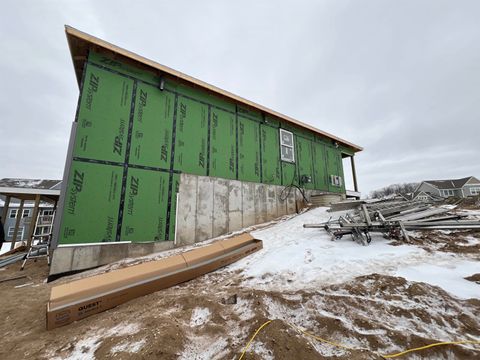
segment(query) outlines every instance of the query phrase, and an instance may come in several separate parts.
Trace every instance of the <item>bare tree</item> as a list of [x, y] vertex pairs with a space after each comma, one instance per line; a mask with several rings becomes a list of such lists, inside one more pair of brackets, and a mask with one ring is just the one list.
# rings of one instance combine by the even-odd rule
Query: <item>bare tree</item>
[[369, 197], [372, 198], [382, 198], [388, 196], [390, 196], [396, 194], [405, 196], [406, 195], [414, 192], [414, 191], [418, 185], [418, 183], [403, 183], [401, 184], [393, 184], [377, 190], [375, 190], [371, 192]]

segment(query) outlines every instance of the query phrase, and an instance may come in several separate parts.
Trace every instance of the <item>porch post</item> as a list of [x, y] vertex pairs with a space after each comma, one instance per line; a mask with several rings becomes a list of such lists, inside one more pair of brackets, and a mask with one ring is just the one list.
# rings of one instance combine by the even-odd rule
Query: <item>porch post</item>
[[5, 223], [7, 216], [9, 208], [10, 202], [11, 197], [10, 196], [6, 196], [5, 202], [4, 205], [3, 212], [1, 216], [1, 221], [5, 226]]
[[[15, 248], [15, 244], [17, 239], [18, 231], [20, 223], [21, 219], [22, 221], [23, 215], [24, 199], [21, 199], [20, 205], [17, 211], [16, 218], [15, 226], [13, 236], [11, 242], [11, 246], [10, 250], [12, 250]], [[24, 228], [23, 235], [25, 234], [25, 230]]]
[[32, 241], [32, 237], [33, 237], [36, 224], [38, 216], [40, 200], [41, 196], [38, 193], [35, 198], [35, 204], [32, 219], [30, 223], [28, 234], [27, 243], [27, 250], [29, 250], [31, 246]]
[[356, 173], [355, 166], [354, 155], [353, 155], [350, 157], [351, 161], [351, 166], [353, 179], [354, 189], [355, 192], [358, 192], [358, 187]]

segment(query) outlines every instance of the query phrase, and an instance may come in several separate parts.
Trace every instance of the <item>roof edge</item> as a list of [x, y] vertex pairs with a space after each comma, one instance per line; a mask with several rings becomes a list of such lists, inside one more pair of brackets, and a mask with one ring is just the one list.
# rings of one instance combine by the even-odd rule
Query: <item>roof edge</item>
[[[106, 49], [125, 57], [166, 73], [190, 83], [226, 97], [274, 116], [293, 124], [309, 130], [338, 142], [343, 145], [351, 148], [356, 152], [362, 151], [363, 147], [350, 142], [324, 131], [283, 114], [229, 92], [171, 68], [158, 63], [128, 50], [122, 48], [106, 41], [81, 31], [68, 25], [65, 25], [65, 30], [74, 67], [75, 69], [75, 56], [70, 37], [75, 37], [84, 41]], [[77, 82], [80, 84], [81, 79], [77, 75]]]

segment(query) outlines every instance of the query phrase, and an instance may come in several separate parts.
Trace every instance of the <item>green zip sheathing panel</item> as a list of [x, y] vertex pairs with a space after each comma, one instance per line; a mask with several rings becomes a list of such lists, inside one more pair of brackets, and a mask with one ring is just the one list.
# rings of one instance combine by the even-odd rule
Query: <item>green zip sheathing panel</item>
[[176, 112], [176, 136], [174, 169], [197, 175], [207, 175], [207, 164], [208, 106], [184, 97], [179, 97]]
[[[349, 154], [348, 149], [333, 147], [331, 140], [248, 107], [179, 81], [123, 63], [106, 55], [91, 51], [84, 71], [77, 114], [77, 125], [67, 186], [58, 244], [95, 243], [109, 241], [130, 241], [135, 242], [173, 240], [175, 236], [176, 202], [181, 172], [199, 175], [278, 185], [299, 184], [300, 175], [311, 175], [313, 182], [304, 186], [309, 189], [337, 192], [345, 192], [344, 187], [330, 185], [330, 175], [343, 176], [341, 152]], [[280, 161], [279, 127], [291, 131], [295, 136], [295, 163]]]
[[338, 193], [342, 192], [342, 186], [333, 185], [330, 179], [331, 175], [337, 176], [341, 176], [339, 169], [342, 166], [341, 161], [341, 155], [339, 151], [334, 148], [328, 147], [326, 148], [327, 156], [327, 166], [329, 185], [329, 191]]
[[282, 168], [282, 185], [286, 185], [285, 186], [293, 184], [298, 185], [298, 181], [296, 169], [296, 165], [293, 163], [283, 162], [283, 160], [281, 164]]
[[95, 64], [101, 67], [118, 72], [137, 79], [147, 83], [158, 84], [160, 79], [159, 76], [155, 75], [154, 73], [138, 69], [138, 68], [121, 62], [111, 58], [104, 54], [93, 51], [90, 51], [88, 59], [89, 63]]
[[166, 169], [170, 169], [171, 152], [172, 130], [175, 96], [171, 93], [163, 92], [152, 86], [140, 83], [137, 85], [137, 92], [132, 136], [131, 143], [130, 164]]
[[262, 173], [262, 183], [269, 184], [281, 185], [282, 181], [281, 176], [281, 166], [279, 148], [279, 130], [270, 126], [260, 125], [261, 137]]
[[328, 191], [328, 175], [326, 169], [326, 156], [325, 145], [320, 143], [314, 142], [312, 146], [314, 166], [314, 179], [315, 189], [326, 191]]
[[123, 168], [118, 166], [73, 161], [71, 166], [69, 180], [66, 190], [66, 196], [60, 231], [61, 244], [92, 243], [115, 241], [121, 194], [121, 188]]
[[238, 116], [238, 179], [245, 181], [257, 182], [261, 182], [260, 177], [260, 146], [259, 127], [257, 122], [251, 120], [241, 116]]
[[296, 140], [298, 171], [298, 176], [301, 178], [303, 175], [311, 177], [312, 183], [302, 184], [303, 187], [307, 189], [315, 189], [314, 179], [314, 175], [312, 159], [312, 142], [306, 139], [297, 136]]
[[131, 108], [133, 81], [124, 77], [120, 77], [107, 71], [91, 66], [87, 66], [85, 75], [83, 92], [78, 115], [78, 126], [73, 156], [77, 157], [107, 161], [124, 162], [129, 119]]
[[235, 115], [228, 112], [213, 108], [211, 111], [210, 136], [210, 154], [209, 163], [210, 165], [209, 176], [231, 179], [236, 179], [236, 128]]
[[141, 169], [129, 168], [123, 214], [123, 221], [121, 239], [125, 241], [141, 242], [156, 241], [165, 239], [165, 233], [167, 217], [167, 206], [169, 179], [169, 173]]

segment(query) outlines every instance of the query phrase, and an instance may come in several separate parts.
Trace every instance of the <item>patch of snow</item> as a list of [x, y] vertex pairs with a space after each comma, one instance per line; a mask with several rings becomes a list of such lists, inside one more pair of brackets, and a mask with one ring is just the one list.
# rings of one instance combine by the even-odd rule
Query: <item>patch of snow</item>
[[189, 342], [185, 344], [185, 347], [177, 360], [212, 360], [221, 359], [227, 355], [228, 355], [230, 351], [227, 347], [228, 343], [226, 339], [222, 337], [213, 338], [209, 336], [188, 336]]
[[463, 239], [467, 241], [467, 243], [458, 243], [459, 246], [475, 246], [480, 244], [480, 239], [476, 238], [473, 236], [467, 236]]
[[282, 294], [282, 297], [287, 300], [294, 301], [302, 302], [303, 298], [302, 294]]
[[104, 339], [110, 337], [117, 337], [135, 334], [140, 330], [140, 324], [131, 323], [129, 324], [121, 324], [109, 329], [99, 329], [90, 336], [75, 342], [75, 347], [68, 356], [64, 357], [56, 356], [58, 357], [48, 356], [53, 360], [88, 360], [95, 359], [95, 352], [100, 346]]
[[262, 360], [274, 360], [273, 354], [272, 351], [266, 348], [265, 344], [259, 341], [253, 341], [251, 345], [249, 351], [253, 352], [259, 355]]
[[28, 282], [30, 283], [27, 283], [15, 286], [14, 288], [22, 288], [27, 286], [35, 284], [32, 282]]
[[479, 272], [480, 272], [480, 263], [472, 261], [458, 260], [445, 265], [424, 264], [399, 268], [396, 273], [396, 276], [400, 276], [410, 281], [422, 282], [437, 286], [458, 297], [463, 299], [480, 297], [480, 285], [463, 278]]
[[113, 354], [120, 352], [135, 353], [136, 353], [142, 348], [146, 341], [146, 340], [143, 339], [135, 342], [131, 342], [123, 343], [116, 345], [112, 348], [110, 352]]
[[198, 307], [193, 310], [190, 322], [190, 326], [193, 327], [201, 326], [208, 322], [211, 316], [211, 312], [209, 308], [202, 308]]
[[363, 246], [353, 241], [348, 235], [339, 240], [333, 241], [323, 228], [303, 228], [303, 224], [320, 223], [328, 221], [331, 215], [325, 207], [314, 209], [265, 229], [251, 232], [255, 238], [263, 240], [263, 249], [227, 267], [219, 272], [230, 272], [240, 270], [244, 278], [243, 286], [265, 290], [290, 291], [295, 291], [303, 289], [317, 289], [325, 285], [342, 283], [359, 276], [375, 273], [386, 275], [395, 275], [398, 269], [427, 264], [444, 266], [463, 257], [459, 255], [432, 252], [428, 252], [418, 246], [410, 245], [393, 246], [379, 234], [372, 234], [372, 242], [367, 246]]
[[239, 297], [237, 299], [237, 303], [234, 308], [236, 312], [240, 319], [244, 321], [252, 319], [255, 315], [251, 307], [252, 303], [252, 301]]

